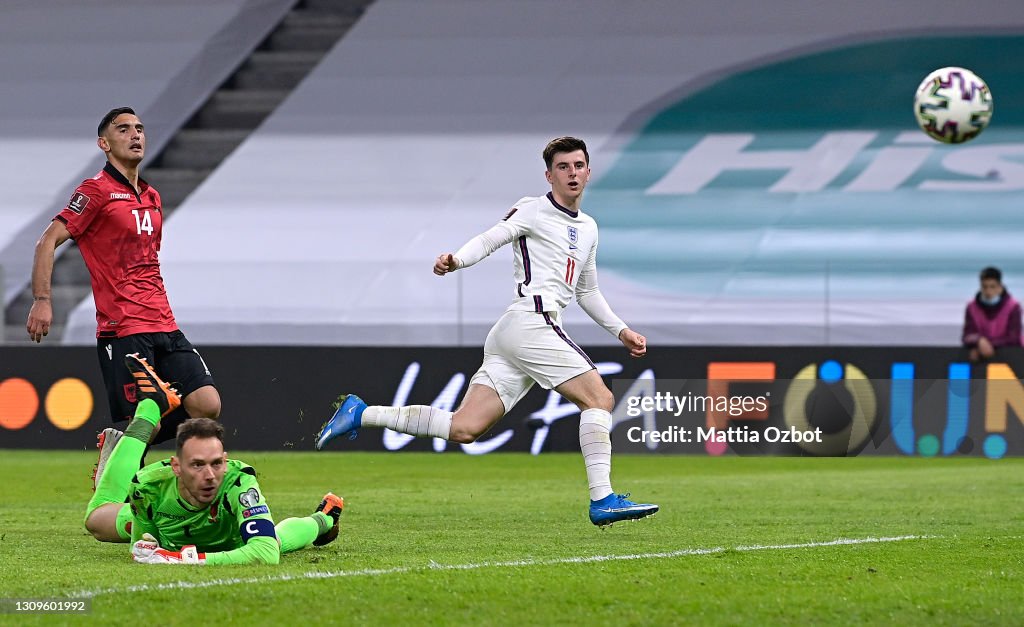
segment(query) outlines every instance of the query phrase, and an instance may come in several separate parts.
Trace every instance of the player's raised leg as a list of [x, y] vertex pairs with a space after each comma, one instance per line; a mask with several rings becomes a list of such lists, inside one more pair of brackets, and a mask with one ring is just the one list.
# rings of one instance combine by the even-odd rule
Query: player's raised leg
[[93, 491], [95, 492], [108, 460], [117, 444], [123, 436], [123, 432], [117, 429], [110, 427], [103, 430], [97, 437], [97, 446], [99, 453], [97, 464], [94, 466], [92, 478], [93, 482]]
[[471, 443], [489, 430], [505, 413], [504, 405], [494, 389], [485, 385], [471, 384], [460, 407], [454, 412], [423, 405], [397, 406], [368, 406], [356, 395], [346, 395], [340, 398], [334, 416], [323, 426], [316, 443], [316, 448], [321, 449], [332, 439], [345, 435], [354, 438], [357, 430], [363, 426], [388, 428], [402, 433], [422, 437], [436, 437], [459, 443]]
[[344, 499], [331, 493], [327, 493], [322, 500], [314, 513], [309, 516], [300, 518], [288, 518], [279, 522], [275, 527], [275, 531], [280, 542], [282, 554], [299, 550], [311, 546], [321, 546], [331, 543], [338, 537], [340, 517], [344, 507]]
[[614, 406], [614, 398], [595, 369], [584, 373], [565, 382], [554, 389], [581, 409], [579, 440], [586, 468], [590, 493], [589, 517], [592, 523], [601, 526], [624, 520], [635, 520], [656, 513], [659, 509], [657, 505], [635, 503], [627, 499], [628, 494], [615, 494], [610, 482], [611, 460], [611, 448], [610, 431], [612, 423], [611, 411]]
[[323, 498], [316, 511], [311, 517], [316, 519], [329, 525], [326, 529], [321, 526], [320, 531], [317, 537], [312, 543], [316, 546], [322, 546], [331, 543], [338, 537], [340, 529], [340, 517], [343, 512], [344, 504], [343, 498], [328, 492]]
[[87, 507], [85, 522], [86, 529], [98, 540], [109, 542], [127, 542], [130, 538], [130, 512], [125, 503], [132, 478], [136, 473], [151, 436], [159, 425], [160, 417], [180, 405], [180, 399], [176, 391], [158, 378], [146, 361], [133, 354], [125, 356], [125, 363], [137, 381], [139, 402], [136, 408], [135, 416], [117, 442], [106, 461], [96, 484], [95, 492]]

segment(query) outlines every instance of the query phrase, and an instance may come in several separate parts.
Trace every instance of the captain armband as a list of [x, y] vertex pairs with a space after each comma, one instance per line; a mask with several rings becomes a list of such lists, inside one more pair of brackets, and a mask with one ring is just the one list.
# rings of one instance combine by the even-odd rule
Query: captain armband
[[252, 519], [242, 523], [239, 528], [241, 536], [244, 542], [248, 542], [252, 537], [261, 536], [277, 539], [273, 521], [265, 519]]

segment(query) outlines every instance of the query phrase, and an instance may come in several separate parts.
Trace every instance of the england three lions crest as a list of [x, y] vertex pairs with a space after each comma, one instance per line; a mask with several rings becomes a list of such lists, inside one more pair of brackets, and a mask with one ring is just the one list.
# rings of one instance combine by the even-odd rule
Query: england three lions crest
[[573, 226], [567, 226], [568, 233], [568, 237], [570, 244], [570, 250], [573, 250], [577, 248], [578, 236], [578, 232], [577, 227]]

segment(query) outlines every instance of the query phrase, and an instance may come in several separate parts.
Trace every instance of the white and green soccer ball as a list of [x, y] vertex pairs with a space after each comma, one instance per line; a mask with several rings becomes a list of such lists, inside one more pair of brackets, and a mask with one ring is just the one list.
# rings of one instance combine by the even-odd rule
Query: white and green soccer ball
[[993, 110], [992, 95], [986, 83], [970, 70], [959, 67], [944, 67], [930, 73], [919, 86], [914, 96], [914, 114], [921, 129], [931, 137], [941, 142], [956, 144], [965, 142], [979, 135], [988, 126]]

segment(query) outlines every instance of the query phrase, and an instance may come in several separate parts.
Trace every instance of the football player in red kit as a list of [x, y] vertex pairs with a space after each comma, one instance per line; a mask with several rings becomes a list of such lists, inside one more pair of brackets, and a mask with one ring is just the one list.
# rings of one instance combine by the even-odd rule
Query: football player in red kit
[[[143, 124], [131, 108], [123, 107], [108, 111], [98, 126], [97, 146], [106, 154], [107, 162], [101, 171], [78, 186], [65, 208], [57, 214], [36, 244], [32, 275], [33, 303], [26, 326], [31, 340], [40, 343], [52, 324], [51, 283], [55, 249], [69, 239], [76, 241], [89, 271], [97, 315], [97, 352], [114, 422], [127, 421], [135, 414], [136, 383], [123, 365], [125, 354], [137, 353], [151, 364], [162, 379], [175, 382], [183, 400], [182, 407], [163, 419], [151, 442], [173, 439], [178, 425], [189, 417], [218, 418], [222, 404], [211, 374], [202, 358], [177, 326], [165, 290], [159, 264], [163, 214], [160, 193], [138, 175], [145, 151], [146, 137]], [[109, 428], [101, 436], [101, 465], [104, 460], [103, 449], [111, 449], [121, 433]]]

